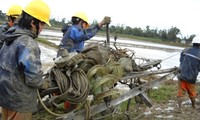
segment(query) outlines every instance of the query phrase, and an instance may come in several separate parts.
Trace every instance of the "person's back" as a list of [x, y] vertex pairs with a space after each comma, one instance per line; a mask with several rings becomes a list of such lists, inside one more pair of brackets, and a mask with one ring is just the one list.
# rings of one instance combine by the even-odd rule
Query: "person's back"
[[10, 27], [7, 22], [4, 22], [0, 27], [0, 50], [3, 45], [3, 39], [4, 39], [2, 35], [3, 33], [7, 31]]
[[[62, 45], [66, 44], [67, 46], [68, 53], [69, 52], [76, 52], [74, 51], [78, 52], [82, 51], [82, 50], [84, 46], [85, 41], [88, 40], [94, 36], [98, 32], [99, 28], [96, 29], [96, 27], [91, 27], [87, 29], [83, 29], [81, 26], [77, 25], [72, 25], [65, 34], [62, 40], [60, 45], [62, 49]], [[86, 33], [88, 34], [85, 34]]]
[[180, 63], [180, 67], [181, 71], [179, 75], [178, 76], [179, 79], [181, 79], [185, 80], [190, 83], [196, 83], [196, 79], [198, 74], [200, 70], [200, 48], [197, 46], [193, 46], [193, 47], [186, 49], [181, 53]]
[[21, 15], [22, 11], [22, 10], [21, 6], [15, 4], [11, 6], [8, 10], [6, 14], [8, 21], [3, 23], [0, 27], [0, 50], [3, 44], [3, 38], [2, 34], [5, 32], [11, 27], [16, 24], [17, 24], [19, 16]]
[[4, 22], [0, 27], [0, 35], [2, 35], [2, 33], [6, 32], [11, 26], [7, 23], [9, 22]]

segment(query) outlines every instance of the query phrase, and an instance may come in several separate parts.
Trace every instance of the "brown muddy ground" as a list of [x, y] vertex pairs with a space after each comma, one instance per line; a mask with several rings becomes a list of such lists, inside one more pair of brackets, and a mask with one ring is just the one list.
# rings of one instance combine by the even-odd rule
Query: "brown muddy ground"
[[[148, 108], [144, 106], [144, 107], [140, 108], [142, 109], [140, 110], [145, 112], [141, 114], [134, 118], [132, 119], [135, 120], [200, 120], [200, 96], [198, 96], [196, 100], [197, 102], [197, 108], [195, 109], [191, 107], [191, 103], [188, 96], [186, 94], [183, 99], [182, 108], [183, 109], [179, 110], [178, 107], [176, 100], [176, 96], [175, 95], [173, 99], [169, 99], [166, 103], [157, 103], [153, 102], [154, 106], [152, 108]], [[200, 93], [200, 85], [198, 82], [197, 87], [197, 92]], [[175, 83], [173, 83], [172, 87], [176, 87], [178, 85]]]
[[[200, 110], [196, 109], [193, 109], [190, 104], [191, 103], [186, 103], [183, 107], [181, 111], [180, 112], [177, 108], [177, 105], [175, 100], [169, 100], [169, 102], [165, 104], [154, 104], [154, 107], [149, 109], [150, 108], [145, 108], [144, 111], [146, 112], [139, 117], [137, 119], [137, 116], [134, 120], [136, 119], [139, 120], [170, 120], [199, 120]], [[186, 98], [185, 100], [187, 100]]]

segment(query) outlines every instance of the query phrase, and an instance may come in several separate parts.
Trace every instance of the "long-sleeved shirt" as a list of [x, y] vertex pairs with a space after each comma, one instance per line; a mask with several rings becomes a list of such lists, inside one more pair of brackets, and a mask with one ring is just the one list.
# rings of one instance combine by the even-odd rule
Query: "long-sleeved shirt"
[[97, 25], [91, 27], [86, 29], [84, 29], [79, 25], [72, 25], [67, 31], [64, 35], [59, 46], [61, 47], [59, 48], [63, 48], [67, 49], [68, 52], [74, 52], [74, 51], [78, 52], [83, 51], [81, 50], [85, 47], [84, 46], [85, 41], [91, 39], [94, 35], [95, 37], [96, 33], [100, 30], [100, 28], [97, 23]]

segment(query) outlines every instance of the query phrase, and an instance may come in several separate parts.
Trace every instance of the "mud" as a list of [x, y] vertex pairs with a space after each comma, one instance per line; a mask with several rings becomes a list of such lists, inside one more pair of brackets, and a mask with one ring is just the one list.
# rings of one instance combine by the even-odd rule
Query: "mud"
[[[176, 100], [169, 100], [169, 102], [165, 104], [155, 104], [153, 108], [148, 108], [144, 109], [144, 113], [140, 118], [140, 119], [145, 120], [159, 120], [163, 119], [172, 120], [199, 120], [200, 110], [199, 108], [195, 109], [191, 107], [191, 103], [187, 102], [181, 109], [182, 110], [179, 110], [177, 105]], [[186, 101], [188, 101], [186, 97], [185, 100]]]

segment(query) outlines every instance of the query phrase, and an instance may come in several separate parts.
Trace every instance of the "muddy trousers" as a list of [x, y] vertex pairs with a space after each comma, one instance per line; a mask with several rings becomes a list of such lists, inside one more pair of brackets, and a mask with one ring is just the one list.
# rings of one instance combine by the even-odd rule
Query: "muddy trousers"
[[2, 119], [0, 120], [32, 120], [32, 113], [30, 112], [18, 112], [3, 108], [1, 109], [2, 115]]

